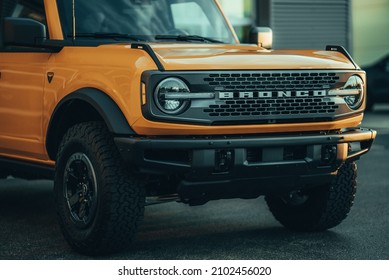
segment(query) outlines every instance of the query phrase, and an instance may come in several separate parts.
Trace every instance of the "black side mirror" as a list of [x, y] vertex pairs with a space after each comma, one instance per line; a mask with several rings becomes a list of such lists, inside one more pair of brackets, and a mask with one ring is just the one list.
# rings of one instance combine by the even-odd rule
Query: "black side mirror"
[[31, 19], [23, 18], [14, 18], [8, 17], [4, 18], [3, 27], [3, 39], [4, 45], [22, 46], [29, 47], [34, 47], [42, 45], [46, 38], [46, 27], [41, 23], [37, 21]]
[[266, 49], [270, 49], [272, 48], [273, 38], [272, 29], [268, 27], [253, 27], [250, 31], [250, 43], [255, 44]]

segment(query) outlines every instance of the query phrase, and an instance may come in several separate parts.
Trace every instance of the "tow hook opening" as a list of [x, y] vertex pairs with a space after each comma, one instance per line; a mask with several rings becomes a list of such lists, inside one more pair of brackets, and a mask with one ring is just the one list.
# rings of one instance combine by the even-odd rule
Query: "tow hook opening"
[[215, 154], [215, 173], [226, 173], [230, 172], [234, 162], [234, 151], [232, 150], [217, 150]]
[[321, 161], [323, 165], [329, 165], [333, 163], [337, 160], [337, 146], [335, 145], [325, 145], [322, 147], [321, 156]]

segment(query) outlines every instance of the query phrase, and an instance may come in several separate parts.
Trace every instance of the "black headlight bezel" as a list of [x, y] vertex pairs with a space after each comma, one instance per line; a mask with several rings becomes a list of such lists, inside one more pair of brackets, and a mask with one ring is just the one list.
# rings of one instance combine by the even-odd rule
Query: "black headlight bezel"
[[[344, 98], [347, 105], [348, 105], [350, 109], [354, 110], [358, 110], [362, 105], [364, 100], [365, 92], [365, 87], [364, 82], [361, 77], [357, 75], [352, 75], [347, 81], [343, 89], [348, 90], [356, 90], [360, 91], [359, 95], [346, 95]], [[348, 102], [347, 98], [352, 98], [350, 97], [355, 97], [355, 100], [352, 105], [350, 102]]]
[[[167, 100], [163, 97], [164, 93], [189, 93], [190, 91], [188, 86], [182, 79], [175, 77], [168, 77], [159, 82], [156, 87], [154, 91], [154, 96], [153, 94], [155, 104], [160, 111], [168, 115], [178, 115], [184, 112], [190, 105], [190, 100], [187, 99]], [[165, 92], [161, 92], [165, 83], [166, 84], [168, 83], [177, 83], [178, 85], [177, 89], [170, 88], [172, 90]], [[175, 102], [179, 103], [176, 109], [171, 110], [167, 109], [163, 102], [171, 102], [171, 103]]]

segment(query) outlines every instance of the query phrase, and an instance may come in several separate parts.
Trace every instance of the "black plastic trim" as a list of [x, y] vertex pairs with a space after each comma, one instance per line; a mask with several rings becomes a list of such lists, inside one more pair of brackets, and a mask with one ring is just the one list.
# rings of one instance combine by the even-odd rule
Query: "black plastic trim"
[[[129, 137], [118, 137], [114, 139], [117, 146], [124, 160], [131, 165], [149, 170], [160, 172], [177, 172], [179, 173], [192, 172], [196, 169], [213, 168], [212, 164], [215, 155], [214, 151], [219, 150], [230, 150], [241, 153], [242, 149], [278, 147], [299, 146], [334, 145], [356, 142], [363, 143], [363, 152], [348, 156], [343, 158], [343, 161], [350, 160], [356, 160], [363, 154], [368, 152], [376, 136], [376, 131], [368, 129], [357, 128], [339, 132], [334, 132], [326, 134], [322, 134], [318, 132], [313, 132], [308, 134], [276, 135], [271, 136], [265, 135], [228, 136], [210, 137], [181, 137], [151, 138]], [[175, 152], [186, 151], [193, 154], [203, 152], [200, 156], [203, 159], [192, 166], [194, 162], [177, 162], [161, 159], [154, 160], [146, 158], [146, 151], [152, 151], [157, 152], [161, 150], [170, 150]], [[282, 165], [289, 164], [293, 166], [297, 164], [301, 164], [301, 170], [305, 170], [307, 165], [312, 163], [303, 160], [287, 162], [275, 158], [271, 165], [277, 164]], [[267, 166], [267, 163], [252, 166], [252, 172], [257, 172], [256, 167], [263, 166]]]
[[[114, 139], [124, 161], [134, 170], [144, 174], [162, 176], [172, 175], [177, 178], [178, 186], [177, 191], [182, 202], [192, 205], [198, 205], [203, 204], [210, 200], [225, 198], [253, 198], [263, 195], [314, 187], [330, 182], [333, 177], [344, 162], [357, 160], [362, 155], [368, 152], [376, 136], [376, 131], [358, 128], [340, 132], [323, 133], [315, 132], [300, 134], [257, 135], [208, 137], [204, 136], [190, 137], [143, 138], [135, 137], [127, 138], [119, 137]], [[360, 143], [360, 150], [353, 151], [348, 144], [353, 142]]]
[[349, 52], [342, 46], [334, 45], [327, 45], [326, 47], [326, 51], [336, 51], [341, 53], [347, 57], [357, 70], [360, 70], [360, 68], [353, 59]]
[[255, 147], [259, 146], [263, 147], [276, 146], [312, 145], [319, 144], [327, 144], [344, 143], [374, 140], [377, 132], [371, 129], [360, 128], [356, 128], [340, 132], [335, 132], [324, 134], [317, 132], [313, 132], [309, 134], [285, 135], [281, 135], [267, 136], [266, 134], [260, 135], [228, 136], [198, 137], [194, 136], [190, 137], [167, 137], [155, 138], [137, 137], [125, 138], [119, 137], [114, 139], [116, 142], [126, 144], [130, 146], [136, 145], [138, 147], [144, 149], [164, 149], [168, 148], [181, 149], [211, 149], [224, 148]]
[[[135, 131], [131, 128], [122, 112], [115, 102], [107, 95], [102, 91], [92, 88], [84, 88], [66, 96], [63, 100], [61, 100], [55, 109], [50, 120], [47, 132], [46, 145], [47, 150], [51, 158], [55, 158], [55, 148], [52, 143], [56, 143], [55, 138], [58, 137], [58, 130], [62, 129], [59, 127], [57, 121], [63, 116], [60, 116], [63, 111], [62, 109], [66, 109], [66, 106], [72, 102], [77, 100], [86, 102], [93, 107], [102, 118], [106, 124], [110, 132], [116, 135], [136, 135]], [[72, 112], [73, 114], [77, 114], [77, 112]]]
[[329, 184], [333, 178], [333, 173], [328, 169], [319, 174], [309, 175], [302, 175], [288, 176], [280, 175], [265, 177], [239, 178], [233, 178], [224, 180], [206, 181], [196, 182], [184, 180], [179, 184], [177, 192], [178, 192], [181, 202], [187, 203], [191, 206], [202, 205], [212, 200], [237, 198], [248, 199], [253, 199], [262, 195], [275, 194], [283, 194], [288, 193], [294, 190], [298, 190], [318, 187], [324, 184]]
[[165, 71], [165, 69], [164, 67], [156, 55], [154, 51], [148, 44], [142, 43], [132, 43], [131, 46], [132, 49], [139, 49], [143, 50], [147, 53], [149, 54], [149, 55], [153, 60], [157, 66], [159, 71]]
[[28, 18], [22, 18], [6, 17], [2, 19], [3, 21], [3, 40], [4, 45], [10, 45], [31, 46], [33, 47], [41, 44], [46, 38], [46, 26], [38, 21]]

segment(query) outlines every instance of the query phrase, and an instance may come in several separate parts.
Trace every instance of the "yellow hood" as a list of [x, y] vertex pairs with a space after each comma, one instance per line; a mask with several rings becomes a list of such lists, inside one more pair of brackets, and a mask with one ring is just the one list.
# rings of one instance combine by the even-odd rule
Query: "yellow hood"
[[355, 67], [343, 54], [334, 51], [306, 50], [284, 50], [280, 51], [274, 50], [266, 50], [250, 45], [215, 45], [193, 44], [150, 44], [153, 50], [166, 70], [222, 70], [226, 69], [247, 70], [256, 70], [297, 69], [337, 69], [348, 70], [355, 69]]

